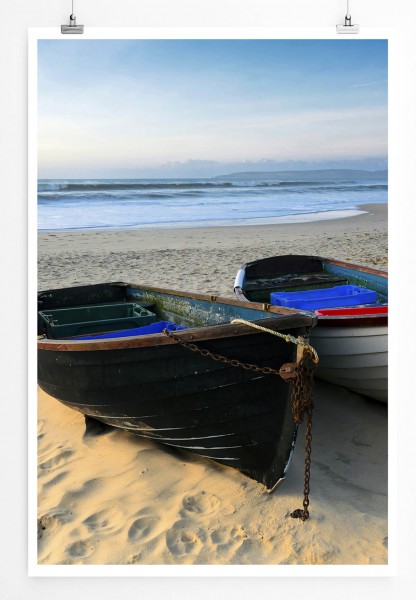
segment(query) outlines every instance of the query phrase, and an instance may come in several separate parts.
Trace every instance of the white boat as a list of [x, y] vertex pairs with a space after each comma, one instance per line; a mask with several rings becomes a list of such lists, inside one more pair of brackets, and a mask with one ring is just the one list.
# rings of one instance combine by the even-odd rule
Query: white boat
[[388, 341], [387, 326], [365, 327], [339, 327], [327, 328], [318, 326], [311, 334], [311, 343], [319, 355], [319, 366], [315, 376], [327, 381], [344, 386], [358, 393], [387, 403], [388, 377]]
[[[319, 361], [316, 377], [345, 387], [353, 391], [382, 402], [387, 402], [388, 394], [388, 277], [386, 272], [331, 259], [312, 256], [288, 255], [263, 259], [245, 264], [238, 273], [234, 285], [234, 291], [240, 300], [263, 302], [272, 313], [276, 307], [271, 302], [271, 294], [278, 294], [272, 299], [288, 303], [283, 306], [295, 308], [293, 298], [300, 299], [297, 306], [301, 313], [312, 309], [318, 317], [318, 324], [311, 332], [310, 344], [318, 351]], [[312, 296], [330, 296], [342, 287], [355, 286], [363, 295], [356, 298], [326, 299], [330, 308], [319, 308], [320, 298], [304, 301]], [[360, 302], [360, 304], [343, 306], [343, 302]], [[361, 298], [367, 301], [361, 304]], [[366, 291], [371, 293], [367, 298]]]

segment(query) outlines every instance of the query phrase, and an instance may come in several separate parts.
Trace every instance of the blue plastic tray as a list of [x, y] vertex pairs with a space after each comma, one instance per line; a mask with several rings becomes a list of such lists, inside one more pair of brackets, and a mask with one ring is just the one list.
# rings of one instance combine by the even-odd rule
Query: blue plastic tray
[[165, 329], [172, 331], [186, 329], [186, 327], [174, 324], [175, 323], [164, 321], [160, 321], [151, 324], [136, 328], [110, 332], [96, 335], [80, 336], [75, 339], [89, 340], [117, 338], [160, 333]]
[[271, 304], [274, 305], [292, 308], [310, 310], [315, 310], [325, 308], [353, 306], [364, 304], [371, 304], [377, 302], [377, 296], [376, 292], [359, 286], [351, 285], [344, 285], [330, 288], [293, 292], [272, 292], [270, 298]]

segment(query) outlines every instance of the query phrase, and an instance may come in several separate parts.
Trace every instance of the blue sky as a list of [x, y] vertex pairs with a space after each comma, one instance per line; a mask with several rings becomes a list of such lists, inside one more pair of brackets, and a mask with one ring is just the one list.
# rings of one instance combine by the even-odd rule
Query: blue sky
[[235, 170], [258, 168], [263, 164], [286, 164], [288, 160], [324, 168], [337, 160], [340, 166], [359, 160], [364, 166], [368, 158], [381, 165], [387, 156], [387, 40], [81, 40], [65, 39], [38, 41], [38, 156], [40, 177], [200, 176]]

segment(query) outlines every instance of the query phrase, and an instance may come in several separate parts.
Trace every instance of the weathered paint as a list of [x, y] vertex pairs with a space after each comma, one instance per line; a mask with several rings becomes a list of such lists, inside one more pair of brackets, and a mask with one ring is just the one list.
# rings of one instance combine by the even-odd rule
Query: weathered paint
[[[163, 334], [101, 340], [38, 340], [38, 380], [41, 388], [66, 405], [92, 418], [167, 445], [190, 451], [200, 456], [234, 467], [270, 489], [283, 478], [293, 447], [295, 426], [292, 415], [291, 388], [280, 377], [225, 364], [191, 352]], [[189, 329], [175, 332], [176, 336], [228, 358], [278, 369], [280, 364], [296, 360], [296, 350], [294, 345], [243, 324], [229, 324], [233, 318], [259, 322], [273, 329], [297, 336], [305, 335], [314, 322], [312, 317], [290, 310], [272, 312], [261, 306], [188, 293], [119, 284], [104, 285], [62, 290], [50, 290], [40, 296], [47, 307], [83, 304], [83, 300], [102, 298], [119, 301], [121, 293], [126, 300], [133, 298], [154, 304], [160, 317], [175, 315], [175, 319], [191, 325]]]
[[388, 300], [388, 280], [387, 273], [368, 268], [351, 265], [341, 264], [333, 262], [325, 262], [324, 260], [323, 265], [325, 271], [344, 277], [352, 284], [359, 285], [368, 289], [376, 291], [378, 295], [377, 301], [381, 303], [386, 303]]

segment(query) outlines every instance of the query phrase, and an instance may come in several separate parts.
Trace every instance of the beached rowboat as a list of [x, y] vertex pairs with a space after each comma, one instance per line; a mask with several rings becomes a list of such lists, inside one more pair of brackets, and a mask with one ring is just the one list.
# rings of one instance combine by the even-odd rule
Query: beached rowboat
[[[120, 283], [110, 283], [44, 291], [38, 294], [38, 383], [41, 388], [59, 401], [91, 418], [181, 450], [185, 450], [238, 470], [272, 489], [284, 478], [296, 437], [296, 426], [292, 416], [291, 386], [279, 376], [246, 369], [191, 350], [186, 344], [238, 361], [278, 369], [285, 363], [298, 363], [303, 348], [243, 323], [231, 323], [236, 317], [295, 337], [307, 338], [314, 323], [314, 317], [285, 308], [270, 315], [261, 305], [200, 295]], [[172, 330], [168, 335], [161, 329]]]
[[286, 255], [257, 260], [244, 264], [236, 276], [234, 288], [237, 298], [242, 301], [270, 303], [275, 299], [277, 306], [268, 307], [272, 315], [281, 301], [287, 306], [315, 311], [318, 317], [318, 325], [311, 331], [311, 343], [320, 356], [316, 377], [341, 385], [361, 394], [387, 403], [388, 390], [388, 277], [386, 272], [322, 257], [295, 255]]

